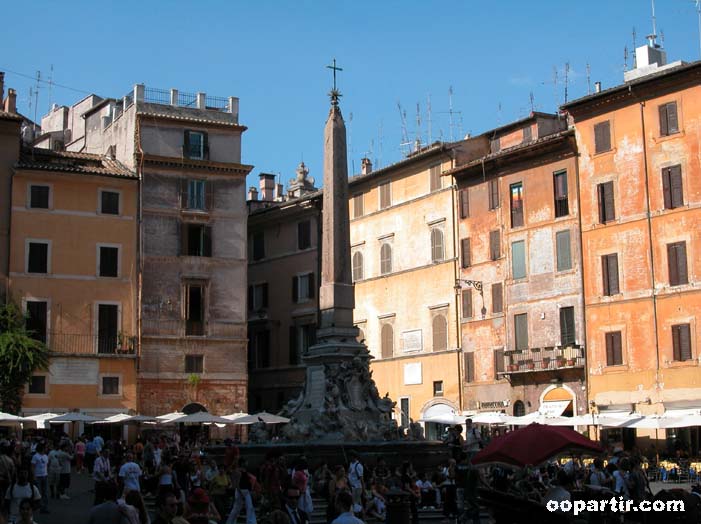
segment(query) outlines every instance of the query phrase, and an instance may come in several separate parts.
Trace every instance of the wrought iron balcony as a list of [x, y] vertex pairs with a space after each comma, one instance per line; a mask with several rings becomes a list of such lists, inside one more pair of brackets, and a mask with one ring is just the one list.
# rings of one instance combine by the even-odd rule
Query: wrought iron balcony
[[555, 346], [539, 348], [530, 348], [522, 350], [497, 350], [495, 359], [496, 371], [498, 375], [533, 372], [559, 370], [571, 368], [583, 368], [585, 364], [584, 351], [583, 347], [577, 344], [566, 347]]
[[51, 353], [55, 355], [115, 355], [136, 356], [137, 350], [137, 337], [133, 336], [128, 336], [121, 333], [113, 335], [92, 335], [70, 334], [50, 332], [46, 340], [47, 345]]

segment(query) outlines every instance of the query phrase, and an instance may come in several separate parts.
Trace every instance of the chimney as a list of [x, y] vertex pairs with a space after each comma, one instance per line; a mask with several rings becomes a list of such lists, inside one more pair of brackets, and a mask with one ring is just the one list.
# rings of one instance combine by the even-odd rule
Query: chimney
[[594, 88], [595, 93], [600, 93], [601, 91], [601, 83], [600, 81], [596, 81], [594, 85], [595, 85], [595, 90]]
[[259, 185], [261, 196], [261, 201], [274, 201], [275, 179], [276, 175], [264, 173], [260, 173], [259, 178]]
[[281, 201], [285, 200], [284, 199], [284, 188], [283, 184], [277, 184], [276, 187], [276, 200]]
[[4, 109], [6, 112], [16, 114], [16, 92], [14, 88], [9, 88], [7, 97], [4, 102]]
[[362, 158], [361, 161], [361, 174], [364, 175], [370, 174], [372, 171], [372, 164], [369, 158]]
[[257, 201], [258, 199], [258, 192], [255, 186], [251, 186], [249, 189], [248, 194], [248, 200], [251, 201]]
[[4, 72], [0, 72], [0, 107], [2, 107], [4, 98], [4, 77], [5, 73]]

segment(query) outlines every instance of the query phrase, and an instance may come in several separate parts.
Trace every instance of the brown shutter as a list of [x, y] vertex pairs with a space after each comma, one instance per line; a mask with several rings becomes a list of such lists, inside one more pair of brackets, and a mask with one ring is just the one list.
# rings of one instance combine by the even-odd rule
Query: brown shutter
[[613, 333], [605, 333], [606, 353], [606, 362], [608, 366], [614, 365], [613, 342]]
[[621, 332], [619, 331], [613, 333], [613, 349], [614, 363], [618, 365], [623, 364], [622, 351], [622, 343]]
[[679, 284], [688, 284], [688, 270], [687, 266], [686, 243], [684, 242], [678, 242], [676, 251], [677, 255], [677, 260], [678, 274]]
[[619, 294], [619, 284], [618, 261], [617, 254], [612, 254], [607, 256], [608, 269], [609, 295]]
[[678, 122], [677, 106], [676, 102], [672, 102], [667, 105], [667, 118], [668, 134], [678, 133], [679, 129]]
[[493, 179], [489, 181], [489, 209], [496, 209], [499, 205], [499, 200], [498, 181], [497, 179]]
[[188, 205], [188, 179], [181, 178], [179, 182], [180, 182], [180, 205], [181, 209], [187, 209]]
[[692, 356], [691, 351], [690, 325], [688, 324], [678, 325], [679, 331], [679, 336], [680, 358], [681, 361], [691, 360]]
[[465, 355], [465, 378], [466, 382], [471, 383], [469, 382], [474, 382], [475, 378], [475, 367], [474, 352], [466, 352]]
[[671, 184], [671, 168], [663, 168], [662, 171], [663, 195], [665, 209], [671, 209], [675, 206], [672, 205]]
[[501, 313], [503, 310], [503, 296], [502, 283], [494, 283], [491, 288], [492, 292], [492, 313]]
[[498, 378], [498, 374], [504, 372], [504, 364], [503, 351], [499, 350], [494, 350], [494, 360], [495, 378]]
[[609, 283], [608, 264], [608, 260], [607, 255], [601, 256], [602, 270], [602, 291], [604, 296], [611, 296]]
[[472, 289], [463, 289], [462, 292], [462, 318], [472, 318], [473, 314], [472, 293]]
[[614, 193], [613, 182], [608, 182], [604, 184], [604, 199], [605, 209], [606, 221], [610, 221], [615, 219], [615, 210]]
[[673, 360], [678, 361], [682, 360], [681, 356], [680, 337], [680, 325], [675, 325], [671, 327], [672, 334], [673, 350]]
[[669, 134], [668, 122], [667, 113], [667, 106], [668, 105], [664, 104], [659, 106], [659, 112], [660, 134], [661, 136], [665, 136]]
[[188, 131], [184, 131], [184, 139], [183, 152], [182, 156], [186, 158], [189, 158], [190, 154], [190, 132]]
[[683, 206], [684, 203], [683, 198], [683, 191], [681, 171], [681, 165], [676, 165], [669, 168], [670, 188], [670, 196], [671, 207], [675, 208]]
[[606, 121], [595, 125], [594, 127], [595, 137], [595, 153], [599, 153], [608, 151], [611, 149], [610, 132], [610, 121]]
[[214, 182], [209, 180], [204, 181], [205, 191], [205, 210], [211, 211], [213, 209], [214, 195]]
[[316, 293], [315, 284], [315, 274], [313, 273], [309, 273], [308, 277], [309, 281], [309, 298], [315, 298]]
[[297, 303], [298, 299], [298, 280], [297, 276], [293, 276], [292, 279], [292, 299], [293, 303]]
[[466, 238], [461, 240], [461, 247], [462, 255], [461, 259], [462, 263], [462, 267], [465, 268], [470, 267], [471, 263], [471, 258], [470, 239]]
[[464, 189], [459, 192], [460, 198], [459, 203], [460, 201], [460, 218], [465, 218], [469, 217], [469, 193], [468, 189]]
[[678, 253], [676, 248], [676, 244], [668, 244], [667, 248], [668, 256], [668, 267], [670, 286], [679, 285], [680, 281], [679, 270]]
[[515, 349], [517, 350], [528, 349], [528, 331], [527, 314], [519, 314], [514, 316], [515, 340]]
[[500, 230], [494, 230], [490, 232], [490, 260], [498, 260], [500, 257]]
[[605, 223], [605, 215], [604, 192], [604, 184], [598, 184], [597, 189], [597, 196], [599, 215], [599, 223]]

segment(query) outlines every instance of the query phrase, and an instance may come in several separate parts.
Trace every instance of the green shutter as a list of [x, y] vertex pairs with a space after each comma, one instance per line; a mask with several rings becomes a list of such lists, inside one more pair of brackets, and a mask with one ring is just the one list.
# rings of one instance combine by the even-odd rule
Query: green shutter
[[514, 279], [524, 278], [526, 275], [525, 246], [525, 241], [517, 241], [512, 243], [512, 271]]
[[565, 230], [556, 233], [557, 266], [557, 271], [564, 271], [572, 268], [570, 230]]

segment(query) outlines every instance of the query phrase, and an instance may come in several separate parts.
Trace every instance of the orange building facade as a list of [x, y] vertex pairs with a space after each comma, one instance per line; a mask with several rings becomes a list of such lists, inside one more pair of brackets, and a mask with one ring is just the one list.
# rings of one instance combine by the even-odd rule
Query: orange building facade
[[[701, 407], [701, 389], [699, 320], [701, 313], [701, 195], [700, 159], [701, 127], [701, 62], [662, 67], [650, 74], [639, 75], [626, 83], [565, 105], [574, 122], [579, 150], [579, 161], [585, 310], [587, 331], [587, 377], [590, 407], [601, 412], [615, 410], [658, 414], [669, 410]], [[698, 449], [698, 429], [667, 430], [667, 438], [680, 439]], [[638, 48], [638, 56], [649, 49]]]

